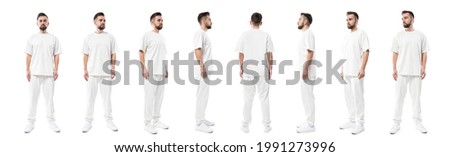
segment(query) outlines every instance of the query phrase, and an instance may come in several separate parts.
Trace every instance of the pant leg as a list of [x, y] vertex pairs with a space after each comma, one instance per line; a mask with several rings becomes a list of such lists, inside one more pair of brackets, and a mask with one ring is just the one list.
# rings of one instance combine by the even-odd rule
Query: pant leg
[[205, 120], [205, 115], [206, 107], [208, 102], [209, 92], [209, 86], [205, 81], [204, 79], [200, 79], [199, 84], [197, 89], [196, 98], [197, 96], [196, 103], [196, 118], [197, 124], [201, 124], [202, 121]]
[[263, 121], [262, 121], [265, 126], [270, 126], [271, 121], [270, 118], [270, 106], [269, 95], [269, 91], [270, 87], [268, 83], [265, 79], [264, 77], [260, 77], [260, 78], [257, 84], [259, 98], [261, 102], [262, 113]]
[[408, 77], [400, 75], [399, 75], [396, 82], [395, 101], [395, 106], [394, 119], [393, 117], [394, 123], [400, 123], [401, 121], [402, 112], [404, 101], [405, 96], [407, 91], [407, 87]]
[[344, 78], [347, 84], [344, 84], [344, 91], [347, 108], [348, 109], [349, 121], [353, 123], [355, 122], [355, 100], [353, 92], [353, 80], [351, 76], [345, 76]]
[[36, 120], [37, 103], [39, 98], [40, 90], [40, 85], [41, 85], [39, 76], [37, 76], [31, 75], [30, 81], [29, 84], [29, 96], [30, 98], [29, 103], [29, 107], [28, 120], [30, 123], [34, 123]]
[[355, 110], [356, 122], [360, 124], [360, 125], [364, 125], [365, 119], [364, 121], [365, 110], [364, 91], [364, 78], [362, 79], [358, 79], [356, 76], [353, 81], [352, 79], [353, 89], [353, 91], [355, 103]]
[[145, 125], [150, 124], [151, 124], [152, 117], [153, 115], [154, 97], [154, 85], [149, 82], [149, 80], [144, 80], [144, 121]]
[[304, 82], [305, 81], [300, 81], [301, 87], [301, 93], [302, 101], [304, 106], [306, 117], [306, 121], [310, 126], [314, 126], [315, 120], [315, 103], [313, 91], [313, 85], [309, 85]]
[[54, 80], [53, 76], [44, 76], [42, 82], [43, 90], [43, 94], [46, 102], [47, 118], [48, 121], [55, 121], [54, 112], [54, 104], [53, 100], [54, 92]]
[[412, 100], [413, 106], [412, 105], [413, 113], [413, 118], [414, 122], [418, 123], [422, 122], [421, 111], [421, 104], [420, 100], [421, 92], [421, 87], [422, 81], [421, 77], [417, 76], [412, 76], [411, 79], [411, 81], [409, 85], [410, 95]]
[[[164, 95], [164, 91], [165, 85], [163, 84], [159, 85], [156, 85], [155, 95], [154, 110], [153, 117], [152, 117], [154, 121], [158, 121], [161, 116], [161, 114], [160, 113], [163, 100]], [[161, 75], [157, 75], [159, 76], [154, 76], [156, 77], [155, 80], [162, 81], [166, 78], [165, 77]]]
[[104, 117], [106, 121], [109, 121], [113, 119], [112, 114], [111, 93], [111, 88], [112, 86], [109, 82], [109, 85], [106, 81], [104, 82], [103, 80], [107, 80], [111, 81], [111, 79], [108, 75], [107, 77], [99, 77], [99, 88], [101, 96], [103, 101], [104, 113]]
[[94, 76], [90, 76], [88, 80], [86, 86], [87, 91], [86, 89], [87, 97], [87, 106], [86, 117], [86, 121], [93, 121], [94, 108], [95, 100], [97, 94], [98, 88], [98, 82], [97, 84], [98, 77]]
[[[252, 113], [251, 115], [253, 102], [255, 96], [256, 90], [256, 85], [250, 84], [246, 85], [243, 85], [243, 89], [244, 101], [243, 115], [244, 119], [242, 123], [243, 123], [244, 126], [248, 126], [251, 123], [252, 119]], [[246, 79], [245, 76], [244, 79]]]

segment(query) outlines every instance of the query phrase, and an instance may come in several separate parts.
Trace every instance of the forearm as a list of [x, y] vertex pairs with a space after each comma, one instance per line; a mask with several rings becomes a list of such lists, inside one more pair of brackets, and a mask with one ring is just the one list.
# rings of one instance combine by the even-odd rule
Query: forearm
[[365, 70], [368, 60], [369, 54], [369, 50], [368, 50], [365, 52], [364, 53], [362, 57], [362, 61], [361, 68], [363, 70]]
[[54, 66], [55, 64], [54, 71], [58, 72], [56, 71], [58, 71], [59, 63], [59, 54], [58, 54], [54, 56]]
[[396, 67], [397, 62], [398, 54], [394, 52], [393, 55], [393, 70], [396, 71], [397, 70]]
[[267, 54], [268, 62], [269, 66], [268, 64], [270, 70], [272, 70], [273, 60], [273, 56], [272, 52], [268, 52]]
[[111, 70], [115, 70], [116, 57], [116, 53], [115, 53], [111, 55]]
[[87, 71], [87, 67], [88, 59], [89, 56], [85, 54], [84, 55], [83, 61], [84, 71]]
[[195, 51], [195, 55], [198, 62], [201, 68], [202, 66], [203, 68], [204, 64], [202, 56], [202, 52], [201, 49], [196, 49]]
[[26, 71], [29, 71], [30, 69], [31, 58], [32, 56], [27, 54], [26, 59]]
[[304, 64], [304, 68], [303, 66], [304, 71], [307, 71], [309, 67], [312, 63], [312, 60], [314, 53], [313, 51], [308, 50], [306, 56], [306, 62]]
[[426, 67], [427, 59], [427, 53], [422, 53], [422, 66], [425, 70]]
[[244, 54], [243, 53], [239, 53], [239, 60], [240, 66], [240, 70], [243, 71], [243, 66]]

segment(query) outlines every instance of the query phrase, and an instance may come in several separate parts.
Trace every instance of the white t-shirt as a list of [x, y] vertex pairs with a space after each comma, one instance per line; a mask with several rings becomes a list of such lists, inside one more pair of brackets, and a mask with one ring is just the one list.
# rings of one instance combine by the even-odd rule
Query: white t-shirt
[[412, 31], [414, 32], [410, 32], [402, 31], [395, 36], [393, 41], [392, 50], [394, 53], [398, 53], [398, 57], [397, 64], [398, 75], [420, 76], [422, 61], [422, 53], [426, 53], [430, 51], [430, 48], [426, 36], [421, 32], [417, 30]]
[[[298, 51], [299, 49], [299, 61], [298, 59], [299, 68], [300, 72], [303, 72], [303, 66], [306, 61], [308, 50], [315, 52], [315, 38], [313, 32], [309, 29], [305, 30], [307, 31], [300, 31], [299, 38]], [[311, 77], [315, 77], [316, 75], [316, 67], [315, 65], [311, 65], [309, 68], [309, 76]], [[314, 54], [312, 60], [314, 60], [316, 54]]]
[[[212, 44], [210, 39], [206, 32], [203, 30], [201, 29], [197, 31], [194, 36], [194, 49], [196, 49], [201, 48], [202, 54], [203, 63], [205, 63], [210, 60], [212, 60], [212, 56], [211, 52], [212, 48], [211, 44]], [[194, 73], [196, 76], [196, 77], [200, 76], [200, 69], [199, 65], [196, 65], [194, 69]], [[213, 69], [212, 66], [208, 66], [208, 71]]]
[[89, 35], [85, 38], [82, 53], [89, 55], [88, 60], [87, 68], [89, 76], [110, 76], [110, 74], [107, 74], [103, 69], [103, 65], [106, 63], [110, 65], [111, 61], [111, 55], [117, 52], [118, 51], [118, 47], [115, 38], [110, 34], [106, 32], [104, 32], [99, 34], [97, 33], [93, 33]]
[[53, 76], [53, 72], [55, 67], [54, 62], [54, 56], [62, 53], [61, 47], [58, 39], [54, 35], [47, 33], [38, 33], [31, 36], [28, 41], [26, 47], [25, 53], [31, 55], [30, 69], [31, 75]]
[[[253, 29], [243, 33], [240, 37], [236, 46], [235, 51], [239, 52], [244, 54], [244, 67], [249, 70], [256, 71], [259, 76], [267, 76], [268, 65], [267, 54], [269, 52], [273, 53], [274, 49], [272, 40], [268, 33], [258, 29]], [[245, 62], [250, 60], [257, 61], [257, 65], [251, 64], [246, 65]]]
[[368, 49], [369, 51], [369, 42], [367, 34], [362, 30], [358, 29], [354, 32], [351, 32], [346, 36], [344, 40], [343, 51], [343, 55], [346, 60], [343, 66], [344, 75], [347, 76], [358, 76], [359, 69], [361, 68], [362, 62], [362, 56]]
[[[163, 62], [166, 58], [167, 51], [165, 43], [165, 39], [161, 34], [151, 31], [146, 33], [145, 33], [141, 41], [141, 45], [140, 50], [144, 51], [145, 65], [148, 69], [152, 71], [153, 75], [162, 75], [166, 73], [163, 70], [164, 67]], [[152, 60], [153, 64], [148, 67], [150, 60]]]

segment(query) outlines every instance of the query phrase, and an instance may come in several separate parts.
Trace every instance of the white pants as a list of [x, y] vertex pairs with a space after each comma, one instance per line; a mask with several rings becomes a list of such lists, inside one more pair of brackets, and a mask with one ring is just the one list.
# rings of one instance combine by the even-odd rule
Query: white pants
[[365, 107], [364, 100], [364, 89], [363, 85], [364, 79], [360, 79], [359, 80], [357, 76], [345, 76], [344, 79], [345, 80], [347, 84], [344, 85], [345, 100], [346, 100], [347, 107], [349, 114], [349, 121], [353, 123], [357, 123], [361, 125], [365, 124], [364, 123], [364, 111]]
[[[271, 122], [270, 119], [270, 115], [269, 94], [269, 85], [267, 81], [266, 83], [265, 77], [255, 77], [255, 79], [259, 79], [257, 83], [253, 85], [243, 85], [244, 91], [243, 89], [244, 99], [244, 106], [243, 113], [244, 117], [243, 124], [244, 126], [248, 126], [251, 122], [252, 118], [251, 114], [253, 102], [256, 92], [257, 89], [259, 97], [261, 104], [263, 121], [262, 121], [265, 126], [269, 126]], [[253, 80], [253, 77], [248, 78], [246, 77], [249, 77], [244, 75], [244, 80]]]
[[196, 98], [197, 96], [196, 103], [196, 121], [197, 125], [200, 125], [205, 119], [205, 113], [208, 101], [209, 93], [209, 84], [208, 84], [204, 81], [206, 80], [201, 78], [197, 89]]
[[53, 96], [54, 94], [54, 80], [53, 76], [43, 76], [31, 75], [30, 81], [29, 84], [29, 97], [30, 95], [29, 108], [28, 121], [32, 123], [36, 122], [36, 116], [37, 104], [40, 92], [42, 86], [43, 95], [46, 102], [47, 120], [50, 121], [55, 121], [54, 112]]
[[[153, 119], [154, 122], [158, 121], [161, 116], [160, 114], [161, 106], [163, 100], [164, 94], [164, 84], [160, 84], [152, 83], [148, 80], [144, 80], [144, 90], [145, 94], [144, 103], [144, 122], [146, 125], [151, 123]], [[154, 81], [162, 81], [164, 80], [164, 76], [160, 75], [154, 75], [153, 77]]]
[[421, 90], [421, 86], [422, 80], [420, 76], [405, 76], [401, 75], [397, 77], [396, 86], [396, 92], [395, 90], [396, 95], [395, 108], [394, 119], [393, 119], [395, 123], [399, 123], [401, 122], [402, 110], [404, 102], [404, 99], [407, 92], [407, 88], [409, 88], [409, 92], [412, 100], [413, 118], [414, 122], [419, 123], [422, 121], [421, 114], [421, 105], [420, 100]]
[[98, 89], [100, 92], [103, 102], [104, 112], [104, 116], [105, 120], [112, 120], [112, 116], [111, 97], [111, 84], [106, 84], [106, 82], [102, 83], [102, 82], [105, 78], [105, 82], [107, 80], [111, 81], [111, 77], [109, 76], [89, 76], [89, 78], [87, 82], [87, 106], [86, 121], [93, 121], [94, 108], [95, 100], [97, 93]]
[[[315, 120], [315, 100], [313, 92], [314, 85], [310, 85], [306, 83], [302, 80], [300, 80], [300, 82], [301, 96], [304, 107], [304, 109], [306, 117], [306, 123], [311, 126], [314, 126]], [[309, 78], [312, 80], [315, 80], [313, 79]]]

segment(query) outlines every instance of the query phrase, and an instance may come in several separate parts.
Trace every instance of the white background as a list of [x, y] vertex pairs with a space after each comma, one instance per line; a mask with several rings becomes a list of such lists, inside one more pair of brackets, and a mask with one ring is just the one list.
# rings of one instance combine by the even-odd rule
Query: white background
[[[8, 2], [0, 1], [1, 29], [0, 41], [2, 52], [0, 86], [0, 156], [44, 155], [49, 156], [146, 156], [157, 155], [170, 156], [182, 154], [162, 153], [158, 154], [140, 153], [114, 153], [113, 144], [151, 144], [155, 141], [160, 144], [172, 143], [183, 144], [211, 144], [215, 141], [219, 144], [245, 144], [256, 147], [258, 141], [298, 142], [305, 141], [334, 142], [336, 153], [255, 153], [255, 149], [247, 153], [189, 153], [188, 156], [271, 155], [295, 156], [302, 155], [321, 156], [330, 155], [349, 156], [412, 155], [423, 156], [431, 154], [449, 154], [446, 150], [450, 129], [448, 123], [450, 119], [447, 81], [449, 64], [447, 51], [449, 22], [445, 14], [446, 6], [443, 1], [288, 1], [281, 0], [263, 1], [217, 1], [207, 0], [163, 1], [50, 1], [16, 0]], [[139, 42], [144, 33], [151, 30], [148, 16], [157, 11], [163, 12], [164, 27], [161, 32], [166, 38], [171, 59], [173, 52], [180, 51], [183, 59], [187, 59], [187, 53], [192, 51], [193, 34], [200, 28], [196, 19], [199, 12], [209, 11], [213, 22], [212, 29], [208, 31], [213, 44], [213, 58], [225, 63], [239, 57], [233, 49], [240, 34], [250, 28], [249, 21], [251, 13], [258, 11], [263, 15], [262, 29], [271, 35], [275, 47], [274, 58], [279, 61], [297, 57], [297, 21], [301, 12], [310, 12], [313, 17], [312, 29], [316, 38], [316, 59], [324, 64], [317, 72], [320, 77], [325, 78], [325, 54], [326, 50], [333, 50], [333, 66], [339, 58], [343, 38], [348, 31], [345, 20], [347, 11], [357, 11], [360, 17], [359, 28], [368, 33], [371, 50], [365, 79], [366, 131], [354, 137], [349, 131], [341, 131], [337, 127], [348, 119], [342, 86], [333, 78], [333, 84], [321, 84], [315, 87], [316, 103], [316, 133], [297, 134], [295, 130], [298, 123], [304, 121], [304, 111], [301, 103], [299, 85], [285, 85], [284, 80], [292, 78], [293, 74], [276, 74], [272, 77], [279, 82], [270, 91], [272, 131], [266, 135], [263, 131], [259, 101], [255, 96], [253, 120], [249, 134], [242, 133], [239, 128], [242, 120], [243, 98], [237, 67], [233, 67], [233, 85], [222, 84], [211, 87], [210, 98], [206, 114], [208, 119], [216, 122], [213, 135], [194, 131], [195, 99], [196, 87], [187, 81], [187, 68], [183, 66], [181, 75], [188, 85], [176, 85], [172, 77], [166, 88], [162, 111], [162, 120], [170, 126], [170, 130], [160, 130], [156, 136], [144, 131], [143, 114], [143, 86], [138, 85], [138, 67], [131, 66], [131, 85], [124, 85], [123, 81], [118, 85], [114, 86], [112, 96], [114, 121], [119, 128], [119, 132], [113, 132], [106, 128], [103, 118], [103, 109], [101, 99], [97, 99], [93, 128], [88, 134], [82, 134], [86, 102], [81, 50], [84, 38], [95, 30], [92, 19], [99, 10], [106, 14], [106, 30], [116, 37], [120, 51], [116, 59], [122, 61], [118, 68], [123, 76], [123, 51], [130, 50], [132, 59], [138, 59]], [[415, 14], [415, 28], [425, 33], [431, 46], [427, 69], [428, 74], [422, 85], [422, 107], [424, 123], [430, 133], [424, 135], [413, 129], [411, 100], [406, 96], [402, 127], [397, 135], [389, 135], [394, 106], [394, 81], [391, 76], [392, 70], [392, 53], [390, 49], [394, 35], [402, 29], [401, 10], [412, 10]], [[36, 128], [31, 134], [24, 134], [23, 130], [27, 124], [28, 102], [28, 85], [25, 75], [25, 45], [28, 38], [38, 31], [35, 18], [39, 12], [44, 12], [49, 16], [50, 24], [48, 31], [58, 37], [63, 49], [59, 70], [60, 78], [56, 81], [54, 98], [57, 123], [63, 132], [56, 134], [49, 129], [45, 117], [45, 105], [42, 95], [39, 101]], [[285, 69], [291, 73], [293, 67]], [[218, 77], [225, 81], [225, 75]]]

